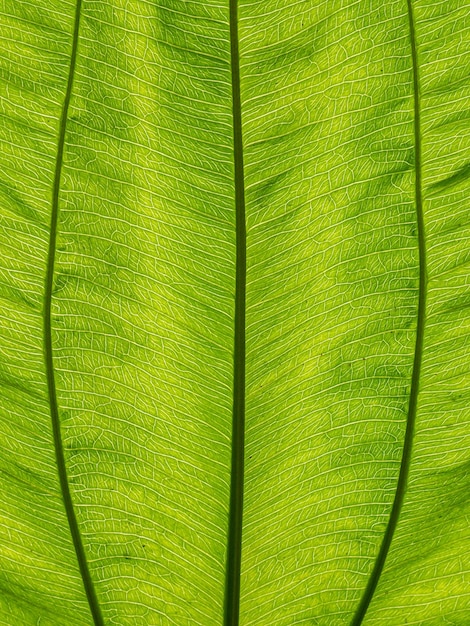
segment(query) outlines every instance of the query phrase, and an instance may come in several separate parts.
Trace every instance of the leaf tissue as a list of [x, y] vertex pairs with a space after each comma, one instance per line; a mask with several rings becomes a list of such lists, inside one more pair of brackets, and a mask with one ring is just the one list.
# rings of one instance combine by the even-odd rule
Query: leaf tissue
[[465, 0], [0, 0], [0, 623], [5, 626], [464, 626], [470, 625], [470, 4]]

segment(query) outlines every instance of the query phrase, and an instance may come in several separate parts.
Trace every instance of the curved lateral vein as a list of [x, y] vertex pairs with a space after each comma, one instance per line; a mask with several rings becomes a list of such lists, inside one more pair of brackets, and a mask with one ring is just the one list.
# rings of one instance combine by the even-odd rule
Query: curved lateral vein
[[226, 582], [224, 620], [224, 626], [239, 626], [241, 556], [244, 474], [245, 400], [245, 369], [246, 263], [246, 235], [244, 173], [242, 131], [238, 29], [238, 0], [229, 0], [232, 88], [233, 137], [234, 143], [234, 171], [236, 226], [236, 275], [235, 298], [234, 353], [231, 477]]
[[53, 358], [51, 323], [51, 309], [57, 229], [60, 184], [62, 169], [65, 138], [69, 106], [71, 97], [77, 52], [82, 0], [77, 0], [75, 9], [74, 26], [70, 64], [66, 90], [61, 113], [53, 187], [49, 244], [44, 297], [44, 350], [46, 373], [56, 461], [61, 491], [67, 518], [78, 563], [90, 609], [95, 626], [105, 626], [89, 570], [79, 529], [73, 506], [68, 480], [61, 434], [56, 391]]
[[415, 199], [417, 214], [417, 223], [419, 254], [419, 294], [415, 348], [407, 420], [401, 463], [394, 500], [388, 523], [377, 558], [357, 610], [351, 622], [351, 626], [360, 626], [366, 614], [380, 578], [398, 522], [405, 495], [409, 474], [416, 417], [422, 359], [426, 312], [427, 278], [426, 248], [422, 190], [422, 167], [419, 74], [415, 24], [412, 4], [412, 0], [407, 0], [407, 8], [409, 25], [412, 62], [414, 101], [414, 132], [415, 154]]

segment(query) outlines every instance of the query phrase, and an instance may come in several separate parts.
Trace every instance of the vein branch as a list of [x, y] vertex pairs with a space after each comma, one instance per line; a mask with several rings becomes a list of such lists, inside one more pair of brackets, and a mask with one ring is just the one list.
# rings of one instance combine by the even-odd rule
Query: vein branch
[[419, 72], [415, 24], [412, 0], [407, 0], [407, 8], [409, 24], [413, 79], [414, 103], [414, 141], [415, 163], [415, 201], [417, 216], [417, 223], [419, 258], [419, 289], [416, 338], [406, 428], [401, 463], [395, 495], [388, 523], [378, 555], [363, 595], [350, 626], [360, 626], [366, 614], [383, 570], [398, 522], [405, 496], [410, 468], [413, 440], [414, 436], [422, 361], [426, 310], [427, 282], [427, 268], [422, 186], [422, 163]]
[[66, 130], [76, 62], [82, 0], [77, 0], [75, 10], [74, 27], [69, 71], [66, 90], [60, 120], [52, 195], [52, 202], [49, 243], [44, 296], [44, 351], [46, 374], [56, 462], [63, 501], [75, 551], [79, 567], [90, 609], [95, 626], [105, 626], [90, 573], [74, 509], [69, 485], [65, 461], [57, 399], [53, 357], [51, 311], [59, 205], [59, 198]]

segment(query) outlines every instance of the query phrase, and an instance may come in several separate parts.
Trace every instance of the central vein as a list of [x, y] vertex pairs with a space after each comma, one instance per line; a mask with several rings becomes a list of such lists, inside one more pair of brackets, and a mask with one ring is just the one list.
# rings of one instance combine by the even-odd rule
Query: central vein
[[236, 275], [235, 298], [234, 349], [233, 404], [231, 480], [226, 585], [224, 626], [239, 626], [240, 583], [243, 505], [244, 464], [245, 396], [245, 306], [246, 284], [246, 235], [244, 178], [239, 59], [237, 0], [230, 0], [230, 26], [233, 124], [235, 201], [236, 217]]

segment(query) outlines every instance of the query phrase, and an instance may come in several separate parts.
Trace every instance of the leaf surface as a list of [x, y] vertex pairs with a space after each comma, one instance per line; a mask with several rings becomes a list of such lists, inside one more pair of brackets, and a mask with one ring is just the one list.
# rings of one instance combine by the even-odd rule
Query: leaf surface
[[[464, 625], [468, 622], [470, 325], [469, 113], [469, 16], [467, 0], [383, 0], [260, 1], [106, 0], [1, 0], [0, 5], [0, 277], [1, 319], [0, 350], [0, 623], [6, 626], [120, 625], [329, 626]], [[243, 519], [234, 511], [243, 491]], [[241, 576], [236, 536], [241, 532]]]

